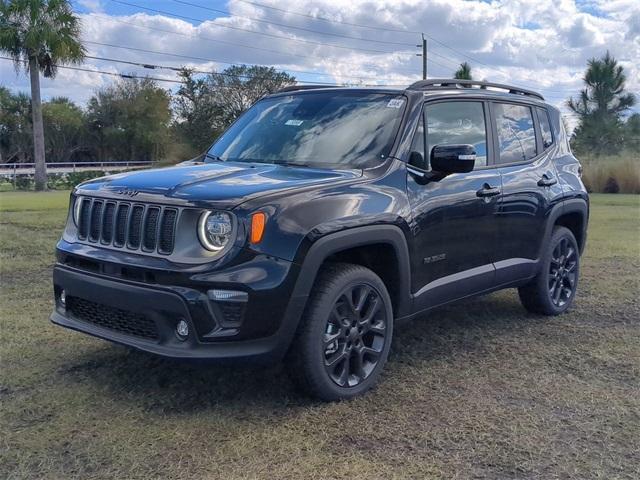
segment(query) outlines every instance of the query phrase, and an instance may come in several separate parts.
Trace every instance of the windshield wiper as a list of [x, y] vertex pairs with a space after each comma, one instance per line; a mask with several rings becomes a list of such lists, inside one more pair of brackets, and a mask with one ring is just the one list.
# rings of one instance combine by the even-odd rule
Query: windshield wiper
[[223, 161], [221, 157], [209, 153], [205, 153], [205, 158], [207, 158], [217, 162], [221, 162]]

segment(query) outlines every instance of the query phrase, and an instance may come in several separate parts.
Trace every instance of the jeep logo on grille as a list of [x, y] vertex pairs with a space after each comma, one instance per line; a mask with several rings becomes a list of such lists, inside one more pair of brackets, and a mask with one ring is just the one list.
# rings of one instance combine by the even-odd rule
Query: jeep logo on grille
[[114, 192], [120, 195], [125, 195], [131, 197], [132, 197], [136, 196], [139, 192], [140, 191], [124, 188], [126, 189], [121, 189]]

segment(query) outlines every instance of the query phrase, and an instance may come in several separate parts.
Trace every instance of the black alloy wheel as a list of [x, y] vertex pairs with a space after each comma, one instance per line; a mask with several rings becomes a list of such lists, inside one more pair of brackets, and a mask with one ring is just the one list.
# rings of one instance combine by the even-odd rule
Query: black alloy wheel
[[387, 322], [386, 314], [380, 295], [373, 286], [366, 284], [356, 284], [345, 290], [339, 297], [335, 303], [326, 324], [325, 332], [322, 339], [324, 354], [324, 367], [331, 380], [341, 387], [354, 387], [366, 379], [377, 366], [384, 348]]
[[323, 267], [317, 278], [286, 360], [288, 370], [292, 378], [303, 391], [312, 396], [327, 401], [350, 399], [363, 394], [375, 384], [387, 361], [393, 334], [393, 311], [391, 299], [384, 283], [372, 270], [360, 265], [345, 263], [329, 263]]
[[572, 298], [576, 285], [577, 275], [578, 255], [576, 249], [572, 246], [567, 238], [561, 238], [560, 242], [556, 245], [552, 252], [549, 270], [549, 294], [554, 305], [561, 308]]
[[576, 294], [579, 279], [580, 261], [580, 251], [574, 235], [568, 228], [561, 226], [555, 226], [546, 245], [541, 260], [539, 273], [527, 284], [518, 289], [520, 299], [524, 307], [530, 312], [547, 315], [557, 315], [567, 310], [572, 304]]

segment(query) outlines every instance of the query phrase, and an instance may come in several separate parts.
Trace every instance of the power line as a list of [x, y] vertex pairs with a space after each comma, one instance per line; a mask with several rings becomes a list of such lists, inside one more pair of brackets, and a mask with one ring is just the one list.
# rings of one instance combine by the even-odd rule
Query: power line
[[218, 13], [259, 22], [291, 29], [314, 33], [321, 35], [330, 36], [374, 43], [394, 45], [411, 47], [413, 44], [398, 42], [394, 42], [357, 37], [329, 32], [324, 32], [317, 30], [280, 23], [261, 19], [234, 14], [228, 11], [205, 6], [183, 0], [172, 0], [176, 3], [187, 5]]
[[[178, 58], [208, 62], [221, 63], [232, 65], [238, 65], [228, 62], [221, 62], [215, 59], [211, 58], [188, 55], [179, 54], [168, 52], [163, 52], [127, 46], [106, 43], [87, 40], [83, 40], [84, 43], [89, 44], [134, 51], [137, 52], [168, 56]], [[377, 81], [378, 77], [358, 77], [343, 75], [345, 77], [350, 78], [354, 78], [359, 80], [364, 79], [373, 79]], [[315, 72], [296, 71], [299, 73], [316, 74]], [[291, 72], [297, 72], [293, 70], [288, 70]], [[243, 66], [247, 64], [239, 64]], [[335, 76], [334, 74], [329, 76]]]
[[[392, 54], [399, 52], [364, 49], [356, 47], [349, 47], [322, 43], [282, 36], [260, 32], [254, 30], [246, 29], [213, 23], [212, 25], [224, 28], [228, 28], [245, 31], [252, 33], [288, 40], [314, 44], [322, 46], [331, 46], [345, 49], [366, 51], [375, 53]], [[160, 10], [134, 4], [121, 0], [110, 0], [113, 2], [122, 4], [164, 15], [167, 15], [192, 21], [203, 22], [207, 20], [184, 16]], [[453, 51], [473, 61], [490, 68], [500, 70], [500, 67], [493, 67], [466, 54], [444, 43], [428, 34], [423, 34], [428, 38], [448, 49]], [[430, 58], [429, 57], [428, 61], [445, 69], [457, 68], [457, 61], [432, 50], [428, 52], [456, 65], [454, 67], [443, 64]], [[523, 84], [524, 87], [551, 92], [564, 93], [564, 91], [550, 89], [545, 87]], [[285, 55], [316, 59], [317, 57], [296, 54], [270, 50], [273, 53]], [[210, 39], [212, 41], [230, 44], [247, 48], [254, 48], [260, 50], [266, 50], [256, 47]], [[408, 73], [415, 75], [414, 71], [402, 70], [396, 71]], [[351, 76], [351, 78], [363, 78], [361, 77]], [[176, 32], [166, 31], [169, 33], [178, 33]], [[141, 27], [144, 28], [152, 28], [150, 27]]]
[[[416, 34], [422, 34], [429, 39], [445, 48], [450, 50], [467, 59], [484, 66], [494, 69], [496, 68], [470, 55], [447, 44], [427, 33], [414, 30], [407, 30], [373, 26], [319, 17], [272, 6], [258, 2], [247, 0], [236, 0], [244, 3], [285, 13], [330, 23], [339, 24], [382, 31], [387, 31], [399, 33]], [[446, 61], [452, 62], [456, 67], [446, 66], [434, 61], [432, 62], [445, 68], [457, 68], [459, 63], [457, 59], [453, 59], [430, 49], [428, 53], [439, 57]], [[529, 87], [532, 88], [542, 89], [549, 91], [562, 92], [559, 90], [553, 90], [542, 87]], [[178, 2], [198, 6], [194, 4], [180, 0], [172, 0]]]
[[[72, 70], [103, 75], [114, 76], [126, 79], [146, 79], [163, 82], [178, 84], [185, 84], [186, 82], [179, 80], [156, 77], [127, 74], [116, 72], [108, 72], [103, 70], [82, 68], [65, 65], [53, 65], [57, 68]], [[165, 68], [173, 70], [179, 70], [179, 67], [172, 67], [131, 62], [120, 60], [89, 56], [89, 58], [93, 58], [108, 61], [131, 64], [146, 67], [152, 66], [154, 68]], [[343, 84], [333, 84], [325, 82], [308, 82], [295, 80], [298, 83], [307, 83], [324, 85], [328, 87], [334, 87], [346, 86]], [[362, 84], [363, 87], [404, 87], [404, 85], [386, 84]], [[0, 56], [0, 59], [12, 61], [16, 61], [10, 57]], [[217, 75], [223, 75], [223, 72], [199, 72]], [[217, 86], [217, 88], [233, 88], [228, 86]], [[562, 114], [565, 116], [574, 116], [575, 114]], [[27, 63], [26, 61], [18, 60], [22, 63]], [[242, 78], [247, 76], [239, 75]]]
[[[330, 47], [351, 50], [356, 50], [371, 53], [387, 54], [398, 53], [397, 51], [388, 51], [360, 48], [334, 44], [327, 44], [322, 42], [318, 42], [269, 33], [228, 25], [223, 25], [218, 23], [212, 22], [211, 25], [217, 27], [247, 32], [268, 37], [303, 43], [316, 45], [326, 47]], [[168, 15], [173, 17], [190, 21], [203, 22], [207, 22], [211, 19], [202, 19], [186, 16], [152, 8], [134, 4], [121, 0], [110, 0], [113, 2], [157, 13], [164, 15]]]
[[[211, 58], [165, 52], [156, 51], [134, 47], [84, 40], [84, 43], [121, 49], [144, 53], [168, 56], [190, 60], [219, 63], [231, 65], [239, 65], [229, 62], [225, 62]], [[352, 78], [358, 80], [376, 80], [380, 77], [367, 77], [363, 76], [359, 77], [346, 75], [337, 75], [347, 78]], [[336, 76], [336, 74], [320, 74], [316, 72], [289, 70], [291, 72], [313, 75]], [[557, 92], [562, 94], [566, 94], [566, 91], [552, 90], [541, 87], [528, 87], [530, 88], [552, 92]], [[446, 69], [450, 68], [428, 57], [428, 62], [432, 63]], [[317, 83], [321, 84], [324, 82], [306, 82], [309, 83]], [[545, 95], [548, 97], [554, 97], [554, 95]], [[269, 65], [260, 65], [264, 67]], [[248, 65], [246, 64], [238, 64], [241, 65]]]
[[[203, 6], [182, 0], [173, 0], [174, 2], [188, 5], [203, 9], [264, 23], [271, 24], [287, 28], [296, 29], [320, 34], [365, 41], [381, 43], [386, 43], [404, 46], [413, 47], [414, 44], [393, 42], [380, 41], [345, 35], [322, 32], [315, 30], [274, 22], [264, 20], [253, 17], [239, 16], [227, 11], [217, 9]], [[387, 51], [367, 49], [311, 41], [291, 38], [258, 32], [254, 30], [243, 29], [243, 30], [262, 35], [274, 36], [277, 38], [314, 44], [324, 46], [375, 53], [391, 54], [397, 52], [391, 51]], [[110, 1], [158, 13], [164, 14], [192, 21], [203, 22], [207, 20], [183, 16], [164, 11], [136, 5], [122, 0], [112, 0]], [[448, 66], [437, 62], [433, 62], [445, 68], [457, 68], [458, 61], [434, 51], [428, 53], [439, 57], [446, 61], [450, 62], [455, 66]], [[316, 58], [311, 56], [293, 54], [288, 52], [286, 53], [276, 50], [265, 50], [271, 52], [275, 53], [296, 56], [303, 58]], [[238, 44], [233, 45], [262, 50], [266, 49], [256, 47]], [[239, 29], [239, 27], [235, 27], [213, 24], [220, 27]], [[224, 43], [231, 43], [217, 40], [212, 40]]]
[[[153, 31], [157, 31], [170, 34], [199, 39], [216, 43], [225, 44], [243, 48], [246, 48], [289, 56], [293, 56], [302, 58], [317, 59], [315, 56], [299, 55], [281, 51], [268, 49], [247, 45], [224, 41], [200, 35], [195, 35], [154, 27], [146, 26], [122, 20], [116, 19], [107, 15], [92, 13], [95, 15], [113, 22], [125, 24], [137, 28]], [[285, 69], [291, 72], [296, 73], [324, 76], [334, 76], [331, 74], [316, 72], [289, 69]], [[239, 62], [232, 62], [217, 60], [207, 59], [205, 60], [223, 64], [234, 65], [239, 64]], [[344, 77], [358, 79], [375, 79], [375, 77], [364, 77], [349, 75], [343, 75]], [[105, 46], [115, 46], [108, 44], [103, 44], [96, 42], [86, 42], [89, 43], [94, 43]]]
[[[116, 76], [125, 79], [147, 79], [162, 82], [166, 82], [178, 84], [186, 84], [186, 82], [181, 80], [169, 79], [159, 77], [143, 76], [114, 72], [109, 72], [97, 69], [90, 69], [65, 65], [54, 65], [56, 68], [72, 70], [105, 75]], [[176, 67], [169, 67], [152, 65], [155, 68], [167, 68], [173, 70], [180, 70]], [[339, 84], [321, 83], [320, 84], [328, 86], [343, 86]], [[13, 61], [15, 60], [9, 57], [0, 56], [0, 59]], [[132, 62], [114, 60], [111, 61], [139, 65]], [[234, 88], [230, 86], [216, 86], [216, 88]], [[242, 75], [237, 75], [238, 77], [249, 78], [248, 76]], [[216, 72], [201, 72], [203, 73], [220, 74]], [[86, 56], [89, 58], [97, 58], [99, 57]], [[265, 78], [263, 77], [250, 77], [253, 78]], [[28, 63], [25, 61], [19, 60], [23, 63]], [[373, 85], [365, 85], [369, 87]]]
[[[220, 61], [212, 58], [178, 54], [169, 52], [163, 52], [127, 46], [84, 40], [84, 43], [121, 49], [150, 54], [162, 55], [191, 60], [219, 63], [234, 65], [233, 63]], [[379, 77], [359, 77], [344, 75], [338, 75], [347, 78], [353, 78], [359, 80], [377, 80]], [[443, 68], [448, 69], [448, 67], [432, 59], [428, 58], [428, 61]], [[312, 75], [317, 75], [317, 72], [301, 71], [296, 71], [299, 73], [304, 73]], [[315, 83], [322, 84], [327, 82], [314, 82], [300, 81], [300, 83]], [[553, 97], [553, 95], [545, 95], [548, 97]], [[335, 75], [324, 74], [330, 76], [337, 76]], [[291, 72], [296, 72], [295, 70], [289, 70]], [[239, 64], [243, 66], [248, 64]], [[378, 85], [382, 86], [385, 84], [380, 84]], [[544, 90], [539, 88], [537, 89]]]
[[[168, 66], [142, 62], [137, 62], [90, 55], [87, 55], [86, 58], [110, 62], [127, 64], [148, 69], [165, 69], [179, 72], [185, 67]], [[191, 69], [194, 73], [204, 74], [208, 74], [216, 76], [225, 76], [245, 78], [264, 79], [267, 77], [254, 77], [247, 75], [238, 75], [222, 72]], [[304, 84], [338, 86], [343, 85], [333, 82], [311, 81], [295, 79], [297, 83]], [[369, 84], [366, 86], [391, 86], [388, 84]], [[358, 77], [358, 79], [378, 79], [375, 77]], [[152, 52], [159, 54], [167, 54], [163, 52]], [[97, 43], [95, 42], [85, 42], [88, 43]], [[121, 47], [125, 49], [129, 47]]]
[[[97, 69], [90, 69], [65, 65], [53, 65], [57, 68], [72, 70], [105, 75], [115, 76], [126, 79], [147, 79], [162, 82], [166, 82], [180, 84], [186, 84], [186, 81], [158, 77], [144, 76], [114, 72], [109, 72]], [[109, 61], [134, 65], [146, 68], [171, 69], [169, 70], [180, 71], [179, 67], [156, 65], [139, 63], [93, 56], [87, 56], [87, 58]], [[201, 71], [197, 73], [228, 76], [244, 78], [263, 79], [267, 77], [254, 77], [246, 75], [235, 75], [222, 72], [215, 72]], [[309, 82], [296, 80], [296, 83], [307, 83], [317, 85], [323, 85], [329, 87], [341, 87], [345, 84], [322, 82]], [[376, 84], [363, 84], [362, 87], [404, 87], [404, 85]], [[0, 56], [0, 59], [14, 61], [11, 57]], [[216, 86], [216, 88], [234, 88], [233, 86]], [[23, 60], [17, 60], [22, 63], [29, 63]]]
[[[92, 15], [100, 16], [110, 21], [124, 24], [143, 29], [154, 31], [158, 31], [170, 34], [184, 36], [190, 38], [197, 38], [202, 40], [244, 48], [252, 49], [287, 56], [312, 59], [318, 60], [316, 56], [303, 55], [258, 47], [252, 45], [248, 45], [230, 42], [200, 35], [193, 35], [161, 28], [142, 25], [114, 18], [108, 15], [93, 13]], [[452, 63], [454, 66], [443, 64], [430, 58], [428, 61], [445, 69], [457, 68], [457, 62], [451, 59], [434, 51], [430, 51], [429, 53]], [[331, 74], [326, 74], [315, 72], [298, 71], [289, 69], [290, 72], [304, 73], [327, 76], [334, 76]], [[365, 77], [349, 75], [341, 75], [346, 78], [365, 79], [377, 79], [373, 77]], [[399, 73], [408, 73], [412, 75], [418, 75], [411, 70], [403, 70], [395, 70]], [[218, 61], [218, 63], [234, 64], [235, 63]], [[392, 54], [393, 52], [385, 52]], [[197, 21], [202, 20], [193, 19]]]
[[[170, 66], [136, 62], [90, 55], [86, 55], [86, 58], [109, 62], [126, 64], [136, 66], [147, 69], [164, 69], [179, 72], [185, 69], [182, 67]], [[247, 75], [202, 70], [190, 69], [193, 73], [204, 74], [215, 76], [231, 77], [235, 78], [258, 79], [263, 80], [269, 77], [259, 77]], [[305, 81], [296, 79], [296, 83], [305, 84], [336, 86], [340, 86], [340, 84], [328, 82], [314, 81]]]
[[[54, 65], [56, 68], [87, 72], [92, 73], [115, 76], [127, 79], [148, 79], [158, 81], [184, 84], [184, 81], [160, 78], [156, 77], [142, 76], [133, 75], [114, 72], [109, 72], [101, 70], [92, 69], [88, 69], [80, 67], [76, 67], [65, 65]], [[3, 56], [0, 56], [0, 59], [7, 60], [16, 61], [12, 58]], [[17, 60], [20, 62], [25, 64], [28, 62], [21, 60]]]
[[257, 2], [246, 0], [238, 0], [238, 1], [260, 7], [274, 10], [290, 14], [326, 22], [376, 30], [411, 34], [424, 34], [424, 36], [446, 48], [457, 53], [462, 56], [475, 62], [487, 66], [488, 65], [452, 47], [430, 35], [420, 31], [396, 29], [383, 27], [379, 27], [337, 20], [324, 18], [280, 8], [267, 5]]
[[[131, 26], [135, 28], [153, 31], [157, 31], [169, 34], [181, 36], [189, 38], [195, 38], [214, 43], [224, 44], [244, 48], [267, 52], [287, 56], [303, 58], [307, 59], [318, 60], [317, 56], [304, 55], [264, 48], [221, 40], [201, 35], [190, 34], [151, 26], [141, 25], [135, 23], [114, 18], [108, 15], [96, 13], [90, 15], [106, 19], [106, 20]], [[324, 76], [333, 76], [333, 74], [329, 74], [318, 72], [313, 72], [289, 69], [285, 69], [292, 72], [299, 73], [303, 73]], [[375, 77], [366, 77], [351, 75], [341, 75], [346, 78], [363, 79], [370, 79], [375, 80]], [[417, 74], [412, 70], [396, 70], [400, 73], [407, 73], [413, 75]], [[239, 63], [237, 62], [232, 62], [216, 60], [210, 60], [231, 65]]]
[[[191, 35], [179, 32], [153, 27], [144, 26], [116, 19], [104, 14], [103, 17], [115, 22], [126, 24], [138, 28], [149, 30], [161, 31], [166, 33], [194, 38], [199, 38], [208, 41], [245, 48], [253, 49], [288, 56], [292, 56], [317, 60], [316, 56], [303, 55], [286, 52], [230, 42], [222, 40], [210, 38], [200, 35]], [[445, 61], [454, 64], [454, 66], [446, 65], [437, 61], [432, 58], [428, 58], [428, 62], [432, 63], [441, 67], [446, 70], [458, 67], [456, 61], [433, 50], [429, 50], [430, 55], [434, 55], [441, 58]], [[424, 35], [447, 48], [451, 49], [470, 59], [495, 70], [501, 71], [501, 67], [493, 67], [483, 62], [481, 62], [455, 49], [427, 34]], [[546, 92], [554, 92], [562, 94], [568, 94], [567, 90], [559, 90], [538, 85], [527, 85], [525, 82], [524, 87], [539, 90]], [[119, 0], [111, 0], [116, 2], [141, 8], [162, 14], [175, 15], [170, 13], [138, 6], [130, 3]], [[269, 6], [246, 0], [238, 0], [248, 3], [285, 12], [296, 14], [287, 10]], [[318, 72], [298, 71], [290, 69], [284, 69], [292, 72], [303, 73], [322, 76], [335, 76], [332, 74], [327, 74]], [[359, 79], [370, 79], [377, 80], [377, 77], [366, 77], [350, 75], [341, 75], [341, 77]], [[395, 69], [399, 73], [407, 73], [411, 75], [417, 75], [413, 70]], [[230, 62], [217, 61], [219, 63], [234, 64]], [[348, 22], [342, 22], [334, 21], [336, 23], [351, 24]], [[287, 37], [283, 37], [290, 40], [298, 40]], [[198, 19], [189, 19], [197, 21], [205, 21]], [[215, 61], [217, 60], [207, 59], [207, 61]], [[318, 17], [308, 16], [312, 19]], [[181, 0], [173, 0], [179, 3]], [[181, 2], [189, 5], [189, 2]], [[395, 52], [383, 52], [391, 54]], [[547, 94], [548, 98], [553, 96]], [[406, 31], [408, 32], [415, 33], [414, 31]], [[361, 26], [357, 24], [352, 25]]]

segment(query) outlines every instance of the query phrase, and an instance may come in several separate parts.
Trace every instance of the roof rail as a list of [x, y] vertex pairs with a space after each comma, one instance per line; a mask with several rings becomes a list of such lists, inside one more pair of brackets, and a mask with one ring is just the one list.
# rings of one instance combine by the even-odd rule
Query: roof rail
[[336, 87], [333, 85], [292, 85], [284, 87], [281, 89], [273, 93], [280, 93], [292, 91], [305, 90], [319, 89], [324, 88], [331, 88]]
[[408, 87], [408, 90], [424, 90], [458, 88], [467, 88], [478, 87], [481, 89], [491, 88], [505, 90], [509, 93], [514, 94], [534, 97], [544, 101], [544, 96], [536, 92], [508, 85], [490, 82], [459, 79], [429, 79], [415, 82]]

